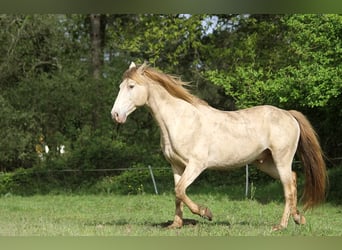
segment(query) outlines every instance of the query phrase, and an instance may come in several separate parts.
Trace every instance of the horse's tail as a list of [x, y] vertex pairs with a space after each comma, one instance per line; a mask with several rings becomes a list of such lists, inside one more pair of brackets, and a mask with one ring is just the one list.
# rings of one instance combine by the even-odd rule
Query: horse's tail
[[323, 157], [323, 153], [319, 143], [317, 135], [312, 126], [306, 117], [301, 113], [297, 111], [291, 110], [290, 113], [297, 121], [299, 125], [300, 129], [300, 137], [297, 152], [301, 160], [304, 167], [305, 179], [304, 190], [302, 199], [304, 203], [304, 211], [322, 202], [325, 198], [325, 192], [327, 181], [327, 175], [325, 163]]

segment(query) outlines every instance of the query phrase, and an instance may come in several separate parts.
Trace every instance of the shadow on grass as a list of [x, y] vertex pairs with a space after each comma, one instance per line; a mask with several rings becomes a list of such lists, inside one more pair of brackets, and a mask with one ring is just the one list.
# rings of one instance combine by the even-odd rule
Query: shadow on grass
[[[205, 223], [207, 225], [217, 225], [229, 227], [231, 226], [231, 223], [228, 221], [214, 221], [210, 222], [206, 220], [186, 219], [187, 218], [183, 219], [183, 227], [195, 226], [199, 224]], [[152, 226], [164, 228], [167, 228], [174, 222], [170, 220], [169, 221], [160, 223], [154, 223], [150, 225]], [[246, 224], [249, 222], [240, 222], [239, 224], [241, 223], [241, 225]]]
[[[131, 221], [129, 221], [125, 219], [119, 219], [117, 220], [113, 220], [105, 222], [96, 221], [88, 222], [90, 223], [85, 223], [86, 226], [92, 226], [96, 227], [103, 226], [123, 226], [135, 224], [140, 225], [145, 225], [167, 229], [174, 222], [170, 220], [169, 220], [165, 222], [143, 223], [135, 223]], [[203, 219], [201, 222], [201, 220], [184, 218], [183, 221], [183, 227], [191, 227], [204, 223], [208, 225], [217, 225], [230, 227], [231, 223], [227, 221], [221, 221], [207, 222], [209, 221]], [[243, 225], [248, 225], [249, 222], [245, 221], [243, 221], [238, 223], [238, 224]]]
[[[230, 228], [236, 226], [242, 226], [251, 227], [249, 226], [260, 227], [262, 223], [262, 225], [268, 225], [266, 222], [264, 223], [257, 222], [259, 223], [243, 220], [232, 223], [228, 221], [218, 220], [220, 221], [209, 221], [202, 219], [192, 219], [184, 218], [183, 221], [183, 227], [181, 228], [188, 228], [195, 227], [200, 225], [211, 226], [215, 227], [216, 226], [225, 227], [229, 229]], [[138, 225], [142, 225], [154, 227], [163, 229], [168, 230], [173, 230], [169, 228], [168, 227], [174, 222], [170, 220], [169, 220], [165, 222], [158, 222], [150, 223], [152, 222], [141, 223], [137, 223], [123, 219], [119, 219], [117, 220], [113, 220], [105, 222], [95, 221], [90, 222], [85, 224], [87, 226], [99, 227], [110, 226], [121, 226]]]
[[[199, 222], [198, 220], [194, 219], [183, 219], [183, 226], [194, 226], [198, 224]], [[167, 228], [174, 222], [170, 220], [169, 221], [160, 223], [152, 223], [151, 225], [155, 227]]]
[[[129, 221], [125, 219], [119, 219], [117, 220], [113, 220], [104, 222], [102, 221], [92, 221], [84, 224], [87, 226], [122, 226], [135, 224], [142, 225], [140, 224], [149, 225], [155, 227], [167, 228], [169, 226], [174, 222], [170, 220], [166, 222], [154, 223], [135, 223], [131, 221]], [[199, 220], [193, 219], [185, 219], [187, 218], [183, 219], [183, 225], [186, 226], [194, 226], [198, 224], [199, 222]]]

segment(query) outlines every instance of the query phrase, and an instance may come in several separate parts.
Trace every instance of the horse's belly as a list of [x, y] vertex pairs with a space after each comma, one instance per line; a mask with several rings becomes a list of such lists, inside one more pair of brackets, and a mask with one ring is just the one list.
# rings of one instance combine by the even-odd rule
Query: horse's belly
[[208, 164], [207, 168], [210, 169], [231, 169], [238, 168], [244, 166], [249, 163], [253, 161], [254, 160], [244, 160], [232, 161], [228, 160], [230, 161], [226, 161], [218, 162], [216, 161], [208, 162]]
[[236, 146], [230, 148], [222, 149], [221, 150], [217, 148], [209, 153], [207, 162], [208, 168], [214, 169], [235, 168], [240, 167], [253, 162], [261, 156], [266, 149], [261, 145], [249, 146], [240, 146], [242, 147]]

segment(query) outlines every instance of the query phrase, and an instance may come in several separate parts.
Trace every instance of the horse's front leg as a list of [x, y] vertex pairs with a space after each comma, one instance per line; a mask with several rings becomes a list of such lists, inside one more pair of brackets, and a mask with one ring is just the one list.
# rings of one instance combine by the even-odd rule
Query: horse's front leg
[[176, 198], [175, 204], [176, 206], [175, 215], [174, 220], [172, 224], [167, 227], [169, 228], [181, 228], [183, 225], [183, 202], [180, 200]]
[[[175, 203], [175, 215], [174, 220], [172, 224], [167, 227], [171, 228], [179, 228], [183, 226], [183, 202], [179, 199], [176, 198]], [[184, 168], [180, 167], [179, 167], [176, 165], [172, 164], [172, 167], [174, 178], [175, 187], [177, 185], [184, 171]]]
[[202, 169], [200, 164], [194, 164], [190, 161], [188, 165], [186, 167], [181, 177], [177, 183], [175, 187], [176, 203], [176, 214], [177, 212], [177, 201], [181, 205], [183, 201], [188, 207], [193, 214], [197, 214], [206, 219], [211, 220], [213, 216], [209, 208], [202, 206], [200, 206], [192, 201], [186, 194], [186, 190], [189, 185], [197, 178], [204, 169], [203, 167]]

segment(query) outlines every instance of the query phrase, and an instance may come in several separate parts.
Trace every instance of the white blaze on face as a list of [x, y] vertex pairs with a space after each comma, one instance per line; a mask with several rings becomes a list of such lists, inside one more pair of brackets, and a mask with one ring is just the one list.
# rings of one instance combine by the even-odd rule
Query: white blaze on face
[[120, 85], [120, 90], [116, 99], [113, 107], [111, 112], [113, 119], [114, 119], [119, 123], [125, 123], [126, 120], [128, 115], [133, 112], [136, 108], [136, 107], [132, 99], [132, 95], [131, 91], [134, 87], [135, 86], [130, 83], [132, 81], [128, 79], [125, 79]]

